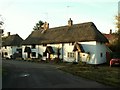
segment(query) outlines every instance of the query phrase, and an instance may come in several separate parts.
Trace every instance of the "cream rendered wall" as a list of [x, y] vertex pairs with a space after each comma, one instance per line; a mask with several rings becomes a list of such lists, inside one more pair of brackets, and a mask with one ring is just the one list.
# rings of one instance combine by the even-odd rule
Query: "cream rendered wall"
[[107, 46], [103, 43], [94, 41], [89, 41], [91, 42], [80, 42], [78, 43], [82, 44], [83, 48], [84, 48], [85, 52], [89, 52], [90, 54], [90, 60], [87, 59], [87, 53], [82, 53], [80, 54], [81, 58], [81, 60], [88, 63], [89, 64], [101, 64], [106, 62], [106, 52], [110, 52], [110, 51]]
[[45, 52], [46, 48], [46, 46], [41, 45], [37, 45], [37, 49], [36, 47], [37, 51], [37, 53], [41, 54], [43, 57], [43, 52]]
[[99, 64], [100, 63], [105, 63], [106, 61], [106, 52], [109, 52], [106, 45], [103, 43], [98, 43], [97, 41], [96, 46], [96, 56], [98, 60], [95, 62]]
[[46, 46], [40, 45], [36, 45], [36, 48], [32, 49], [31, 47], [33, 46], [31, 45], [23, 45], [22, 48], [22, 56], [24, 59], [27, 58], [27, 52], [24, 52], [26, 46], [31, 48], [31, 53], [32, 52], [35, 52], [36, 54], [36, 56], [34, 57], [31, 55], [29, 56], [32, 58], [38, 58], [38, 54], [41, 54], [43, 57], [43, 52], [45, 52]]
[[2, 51], [3, 53], [7, 52], [8, 55], [4, 55], [4, 57], [8, 58], [12, 58], [10, 56], [14, 54], [15, 53], [17, 48], [19, 47], [15, 46], [6, 46], [6, 48], [4, 47], [2, 47]]
[[[62, 48], [62, 44], [46, 44], [48, 45], [46, 46], [40, 45], [36, 45], [36, 47], [37, 48], [33, 49], [30, 47], [33, 45], [28, 45], [24, 46], [23, 44], [22, 49], [22, 56], [24, 59], [27, 58], [27, 54], [28, 53], [24, 52], [26, 46], [31, 48], [31, 50], [32, 52], [36, 52], [36, 57], [32, 57], [31, 55], [31, 58], [38, 58], [38, 54], [41, 54], [43, 57], [43, 52], [45, 52], [47, 46], [48, 46], [51, 46], [56, 53], [57, 51], [58, 46], [60, 48]], [[61, 52], [60, 58], [62, 58], [62, 49], [60, 49], [60, 54]], [[57, 55], [53, 55], [53, 58], [57, 57]]]
[[75, 53], [73, 51], [74, 45], [69, 45], [69, 43], [64, 43], [63, 48], [63, 61], [70, 62], [74, 62], [75, 61], [75, 57], [68, 57], [68, 52], [72, 52]]
[[58, 57], [57, 54], [58, 47], [60, 50], [60, 54], [59, 58], [62, 59], [62, 44], [47, 44], [47, 46], [51, 46], [53, 49], [55, 53], [53, 54], [53, 58], [57, 58]]
[[[86, 62], [90, 64], [96, 64], [96, 59], [97, 61], [96, 54], [96, 41], [90, 41], [88, 42], [79, 42], [79, 45], [80, 43], [83, 47], [85, 51], [85, 53], [80, 53], [81, 60], [80, 58], [80, 60], [84, 62]], [[89, 52], [90, 54], [90, 59], [87, 59], [88, 54], [86, 53]]]
[[22, 45], [22, 58], [25, 59], [27, 58], [27, 52], [24, 52], [26, 46], [27, 47], [31, 47], [31, 45]]

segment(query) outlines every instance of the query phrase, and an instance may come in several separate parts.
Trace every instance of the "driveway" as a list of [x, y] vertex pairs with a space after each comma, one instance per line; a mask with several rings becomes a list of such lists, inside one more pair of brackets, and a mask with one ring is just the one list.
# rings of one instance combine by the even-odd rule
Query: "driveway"
[[98, 83], [94, 81], [89, 80], [79, 77], [75, 76], [70, 74], [57, 69], [57, 67], [59, 66], [50, 64], [42, 63], [37, 63], [22, 61], [8, 60], [4, 60], [3, 63], [3, 67], [7, 69], [7, 75], [3, 77], [2, 86], [2, 88], [107, 88], [110, 86], [106, 86], [102, 84]]

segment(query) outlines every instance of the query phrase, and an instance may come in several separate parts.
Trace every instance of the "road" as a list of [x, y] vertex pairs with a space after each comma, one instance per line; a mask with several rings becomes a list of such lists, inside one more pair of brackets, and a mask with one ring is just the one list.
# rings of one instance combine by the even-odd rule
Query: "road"
[[7, 74], [4, 78], [3, 76], [2, 84], [2, 88], [107, 88], [110, 86], [106, 86], [102, 84], [98, 83], [94, 81], [89, 80], [79, 77], [73, 75], [62, 71], [57, 69], [58, 65], [49, 64], [43, 63], [37, 63], [22, 61], [9, 60], [5, 60], [2, 62], [3, 67], [7, 69]]

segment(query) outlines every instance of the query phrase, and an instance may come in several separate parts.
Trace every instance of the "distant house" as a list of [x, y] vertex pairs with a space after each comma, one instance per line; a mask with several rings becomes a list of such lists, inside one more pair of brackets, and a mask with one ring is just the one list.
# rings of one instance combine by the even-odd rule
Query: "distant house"
[[111, 29], [109, 34], [102, 34], [108, 39], [109, 43], [110, 44], [114, 44], [116, 42], [117, 38], [115, 34], [111, 32], [113, 31]]
[[[98, 30], [93, 22], [89, 22], [77, 24], [73, 24], [73, 22], [71, 19], [68, 21], [68, 25], [64, 26], [57, 27], [53, 28], [49, 28], [49, 24], [47, 23], [44, 24], [45, 28], [40, 30], [36, 30], [31, 33], [22, 43], [22, 54], [24, 59], [29, 58], [38, 58], [39, 56], [48, 58], [51, 60], [52, 60], [55, 58], [59, 58], [66, 62], [76, 62], [80, 61], [85, 62], [89, 64], [98, 64], [105, 63], [106, 61], [106, 52], [108, 52], [110, 51], [108, 47], [104, 44], [109, 41], [107, 39], [99, 30]], [[48, 25], [45, 25], [46, 24]]]
[[[10, 35], [10, 32], [8, 32], [8, 36], [6, 36], [2, 37], [2, 57], [5, 58], [12, 58], [15, 54], [20, 56], [17, 57], [22, 57], [22, 51], [20, 50], [22, 50], [20, 45], [23, 40], [18, 34]], [[18, 53], [20, 54], [17, 54]]]
[[120, 49], [115, 47], [118, 47], [116, 46], [118, 39], [118, 35], [116, 33], [112, 33], [112, 31], [111, 29], [109, 34], [104, 34], [104, 36], [108, 39], [109, 43], [106, 43], [106, 44], [112, 51], [117, 52], [115, 51], [120, 52]]

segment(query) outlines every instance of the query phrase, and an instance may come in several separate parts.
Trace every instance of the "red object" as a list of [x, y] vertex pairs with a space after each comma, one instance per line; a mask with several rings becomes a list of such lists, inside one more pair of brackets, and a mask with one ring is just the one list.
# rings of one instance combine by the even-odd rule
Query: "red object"
[[114, 65], [115, 64], [120, 64], [120, 59], [116, 58], [117, 59], [111, 59], [110, 62], [110, 66]]
[[106, 57], [107, 61], [110, 61], [111, 60], [110, 53], [111, 52], [106, 52]]

